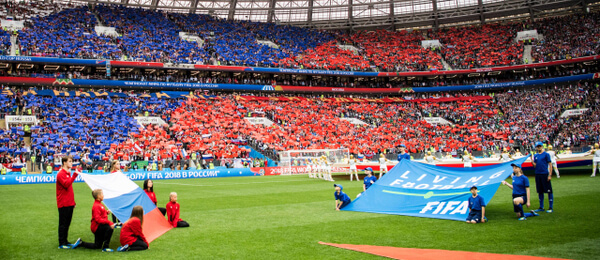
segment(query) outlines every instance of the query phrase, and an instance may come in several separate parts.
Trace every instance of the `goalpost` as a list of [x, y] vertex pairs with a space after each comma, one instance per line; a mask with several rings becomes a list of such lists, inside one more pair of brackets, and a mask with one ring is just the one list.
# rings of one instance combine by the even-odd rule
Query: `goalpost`
[[309, 167], [316, 165], [321, 165], [321, 159], [325, 158], [328, 166], [331, 166], [334, 170], [340, 167], [348, 167], [349, 149], [345, 148], [343, 149], [323, 149], [301, 150], [291, 150], [279, 152], [280, 160], [280, 165], [283, 171], [281, 175], [301, 174], [305, 174], [309, 172]]

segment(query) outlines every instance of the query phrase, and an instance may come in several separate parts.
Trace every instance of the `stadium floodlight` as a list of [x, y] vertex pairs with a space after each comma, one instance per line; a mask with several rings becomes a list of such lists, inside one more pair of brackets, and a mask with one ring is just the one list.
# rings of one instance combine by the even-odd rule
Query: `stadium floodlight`
[[296, 150], [279, 151], [280, 161], [280, 165], [282, 169], [282, 175], [303, 174], [309, 173], [313, 169], [325, 166], [329, 167], [334, 172], [339, 172], [339, 168], [348, 166], [349, 150], [348, 148], [341, 149], [318, 149]]

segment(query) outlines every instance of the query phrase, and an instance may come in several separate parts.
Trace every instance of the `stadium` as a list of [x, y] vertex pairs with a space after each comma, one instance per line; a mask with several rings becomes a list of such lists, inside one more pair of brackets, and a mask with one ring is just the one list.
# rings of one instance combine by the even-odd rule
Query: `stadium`
[[0, 202], [6, 211], [0, 218], [0, 259], [95, 258], [278, 259], [600, 259], [599, 183], [596, 174], [600, 153], [600, 0], [71, 0], [0, 0]]

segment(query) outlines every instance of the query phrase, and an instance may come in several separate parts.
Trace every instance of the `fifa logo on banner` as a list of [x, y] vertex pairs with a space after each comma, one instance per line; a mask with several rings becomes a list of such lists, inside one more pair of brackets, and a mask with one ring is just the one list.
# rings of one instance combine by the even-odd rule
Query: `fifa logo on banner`
[[[442, 202], [437, 201], [433, 202], [428, 202], [427, 204], [419, 213], [423, 214], [427, 213], [432, 210], [434, 210], [428, 214], [434, 214], [432, 215], [441, 214], [466, 214], [468, 210], [468, 201], [454, 201]], [[438, 206], [435, 209], [434, 206]]]

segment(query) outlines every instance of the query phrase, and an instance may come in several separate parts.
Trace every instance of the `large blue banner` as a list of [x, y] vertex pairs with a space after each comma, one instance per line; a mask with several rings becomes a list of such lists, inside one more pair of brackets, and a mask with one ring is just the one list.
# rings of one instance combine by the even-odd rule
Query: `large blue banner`
[[[271, 85], [228, 84], [194, 83], [164, 82], [131, 81], [74, 79], [71, 82], [76, 85], [105, 86], [139, 88], [145, 89], [150, 88], [166, 89], [173, 88], [196, 89], [216, 89], [239, 90], [270, 91], [274, 91], [275, 87]], [[429, 92], [452, 91], [487, 89], [505, 88], [509, 88], [566, 82], [594, 79], [595, 74], [586, 74], [571, 76], [534, 80], [497, 83], [489, 84], [467, 85], [440, 87], [420, 87], [410, 88], [415, 92]], [[344, 91], [352, 92], [352, 88], [348, 88]], [[305, 88], [310, 91], [310, 86]]]
[[[252, 176], [259, 176], [262, 174], [251, 171], [249, 168], [231, 168], [227, 169], [199, 170], [158, 171], [137, 171], [123, 172], [130, 179], [136, 181], [150, 179], [154, 180], [175, 179], [206, 178], [231, 177]], [[56, 174], [27, 174], [25, 175], [17, 174], [11, 175], [1, 175], [0, 180], [0, 185], [28, 184], [56, 183]], [[82, 176], [78, 176], [74, 182], [83, 182]]]
[[456, 168], [437, 166], [405, 160], [399, 163], [358, 198], [342, 210], [390, 214], [465, 221], [468, 214], [468, 199], [471, 195], [470, 188], [475, 185], [479, 190], [479, 194], [484, 198], [486, 206], [495, 194], [501, 182], [511, 175], [513, 171], [510, 164], [514, 163], [520, 165], [528, 158], [524, 158], [510, 162], [491, 166], [467, 168]]
[[[66, 85], [85, 86], [100, 86], [123, 87], [147, 89], [171, 89], [175, 88], [188, 89], [215, 89], [238, 90], [269, 91], [276, 91], [275, 86], [271, 85], [230, 84], [192, 83], [168, 82], [131, 81], [107, 80], [67, 79]], [[472, 90], [485, 89], [508, 88], [567, 82], [593, 79], [596, 75], [592, 73], [579, 75], [535, 80], [510, 82], [487, 84], [467, 85], [440, 87], [420, 87], [410, 88], [415, 92], [430, 92], [451, 91]], [[344, 92], [352, 92], [352, 88], [346, 88]], [[304, 87], [307, 91], [311, 89], [310, 87]], [[378, 89], [372, 89], [375, 91]]]
[[523, 81], [506, 82], [498, 83], [481, 84], [473, 85], [461, 85], [457, 86], [437, 87], [416, 87], [411, 89], [415, 92], [435, 92], [440, 91], [444, 92], [449, 91], [474, 90], [485, 89], [508, 88], [539, 85], [560, 83], [565, 82], [585, 80], [593, 79], [595, 76], [594, 72], [589, 74], [586, 74], [571, 76], [542, 79]]
[[329, 70], [302, 69], [271, 68], [251, 67], [253, 68], [248, 68], [243, 71], [250, 72], [278, 73], [297, 74], [318, 75], [341, 76], [351, 76], [372, 77], [378, 77], [380, 72], [359, 72], [351, 71]]
[[191, 89], [216, 89], [239, 90], [262, 90], [273, 91], [274, 87], [271, 85], [259, 85], [237, 84], [223, 84], [201, 83], [166, 82], [135, 81], [104, 80], [73, 79], [72, 81], [73, 85], [105, 86], [122, 87], [149, 89], [157, 88], [158, 89], [178, 88]]

